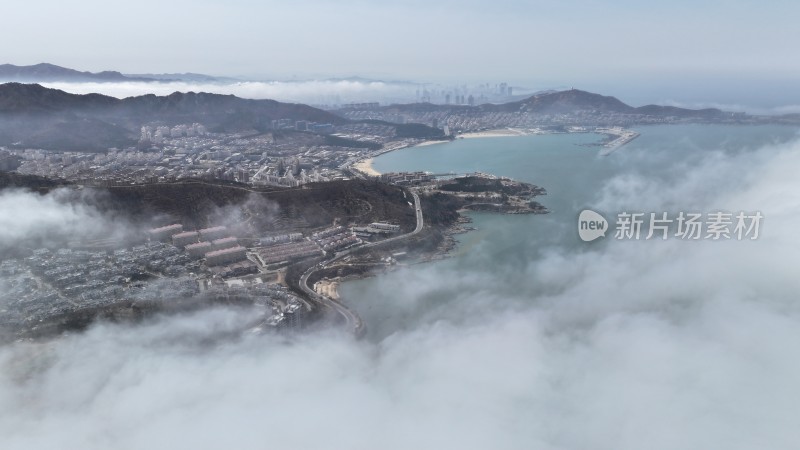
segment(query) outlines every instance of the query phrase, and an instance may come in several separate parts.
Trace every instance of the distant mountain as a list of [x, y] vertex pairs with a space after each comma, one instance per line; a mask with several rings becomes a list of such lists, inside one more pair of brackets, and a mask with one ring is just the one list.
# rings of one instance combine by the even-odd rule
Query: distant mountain
[[271, 100], [248, 100], [229, 95], [201, 93], [176, 93], [166, 96], [148, 95], [118, 99], [98, 94], [78, 95], [33, 84], [8, 83], [0, 85], [0, 145], [16, 145], [61, 150], [104, 150], [110, 147], [136, 144], [142, 124], [159, 123], [170, 126], [187, 123], [201, 122], [211, 131], [229, 132], [269, 130], [273, 119], [307, 120], [312, 122], [340, 124], [348, 120], [325, 111], [305, 105], [284, 103]]
[[695, 110], [676, 107], [672, 106], [650, 105], [635, 108], [635, 113], [655, 116], [693, 117], [702, 118], [709, 118], [709, 119], [722, 117], [726, 113], [721, 110], [714, 108], [708, 108]]
[[115, 71], [106, 71], [94, 73], [90, 72], [83, 72], [47, 63], [26, 66], [18, 66], [10, 64], [0, 64], [0, 82], [16, 82], [31, 83], [54, 82], [180, 82], [203, 83], [232, 83], [242, 81], [238, 79], [226, 77], [216, 77], [208, 75], [193, 73], [138, 74], [125, 74]]
[[465, 114], [477, 112], [525, 112], [531, 114], [561, 114], [582, 112], [592, 114], [614, 113], [619, 114], [636, 114], [652, 116], [711, 119], [720, 117], [724, 115], [723, 111], [713, 108], [696, 110], [666, 106], [650, 105], [639, 107], [633, 107], [624, 103], [613, 96], [606, 96], [575, 89], [560, 91], [549, 91], [533, 95], [522, 100], [500, 104], [484, 104], [475, 106], [455, 105], [437, 105], [425, 103], [386, 106], [384, 109], [398, 112], [409, 111], [419, 112], [448, 111], [456, 114], [460, 113]]
[[[147, 124], [177, 125], [197, 122], [216, 132], [265, 132], [271, 129], [271, 122], [276, 119], [303, 120], [320, 123], [340, 124], [350, 122], [346, 118], [307, 105], [284, 103], [271, 100], [250, 100], [228, 95], [189, 92], [185, 93], [176, 92], [167, 96], [148, 95], [119, 99], [98, 94], [77, 95], [35, 84], [8, 83], [0, 85], [0, 144], [59, 150], [101, 151], [111, 147], [125, 147], [137, 143], [141, 126]], [[599, 124], [607, 120], [607, 114], [619, 114], [711, 120], [724, 117], [725, 113], [717, 109], [690, 110], [676, 107], [652, 105], [632, 107], [615, 98], [573, 89], [564, 91], [541, 93], [520, 101], [501, 104], [484, 104], [479, 106], [418, 104], [394, 105], [381, 108], [384, 112], [446, 112], [457, 116], [498, 112], [544, 115], [581, 113], [590, 122], [594, 116]], [[440, 136], [441, 130], [415, 124], [404, 126], [385, 123], [396, 127], [396, 136], [421, 137]]]
[[710, 118], [721, 116], [723, 112], [717, 109], [708, 109], [694, 110], [669, 106], [649, 105], [638, 107], [632, 107], [612, 96], [606, 96], [575, 89], [545, 93], [533, 96], [525, 100], [498, 105], [481, 105], [486, 109], [509, 112], [524, 111], [541, 114], [574, 113], [579, 111], [599, 113], [635, 114], [654, 116], [664, 116]]
[[97, 94], [80, 95], [72, 94], [60, 90], [45, 88], [38, 84], [7, 83], [0, 85], [0, 114], [25, 114], [48, 113], [70, 110], [96, 109], [109, 108], [117, 104], [119, 100], [115, 98]]
[[487, 105], [487, 108], [511, 112], [524, 111], [539, 113], [566, 113], [583, 110], [620, 113], [631, 113], [636, 109], [611, 96], [606, 96], [573, 89], [564, 91], [546, 93], [532, 96], [524, 100], [504, 104], [491, 107]]
[[10, 64], [4, 64], [0, 65], [0, 81], [5, 82], [109, 82], [134, 81], [153, 81], [152, 79], [129, 77], [115, 71], [105, 71], [96, 73], [88, 72], [83, 72], [46, 63], [27, 66], [18, 66]]

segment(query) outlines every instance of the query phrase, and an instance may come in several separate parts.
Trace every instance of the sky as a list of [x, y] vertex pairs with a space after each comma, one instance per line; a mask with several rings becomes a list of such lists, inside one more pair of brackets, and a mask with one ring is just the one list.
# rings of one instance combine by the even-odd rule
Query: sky
[[789, 88], [800, 73], [800, 60], [796, 59], [800, 32], [794, 21], [800, 14], [798, 2], [706, 1], [634, 2], [496, 0], [371, 2], [364, 0], [315, 0], [295, 2], [235, 0], [217, 3], [209, 0], [161, 2], [150, 0], [128, 2], [88, 0], [76, 3], [51, 1], [15, 2], [4, 9], [5, 22], [0, 37], [6, 44], [2, 61], [20, 65], [48, 62], [87, 71], [118, 70], [127, 73], [193, 72], [261, 79], [296, 79], [360, 75], [379, 79], [472, 82], [509, 82], [528, 87], [573, 86], [620, 91], [635, 103], [639, 97], [661, 97], [665, 102], [690, 84], [717, 92], [713, 99], [687, 96], [674, 101], [718, 101], [731, 103], [735, 98], [723, 98], [723, 93], [767, 86]]

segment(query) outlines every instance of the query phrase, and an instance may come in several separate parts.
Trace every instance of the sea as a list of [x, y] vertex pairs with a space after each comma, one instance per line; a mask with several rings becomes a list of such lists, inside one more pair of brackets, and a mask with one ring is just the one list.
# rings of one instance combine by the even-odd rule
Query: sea
[[[365, 319], [368, 335], [359, 340], [341, 326], [300, 333], [237, 334], [253, 311], [224, 307], [154, 318], [136, 324], [100, 322], [84, 331], [46, 342], [18, 341], [0, 348], [0, 448], [149, 448], [456, 449], [632, 450], [719, 449], [800, 449], [800, 301], [800, 233], [800, 142], [795, 128], [772, 126], [669, 125], [636, 128], [642, 136], [602, 158], [599, 135], [571, 134], [469, 139], [389, 152], [373, 162], [379, 171], [486, 172], [536, 184], [548, 190], [539, 200], [551, 211], [543, 216], [470, 213], [476, 230], [457, 236], [459, 244], [447, 259], [398, 267], [370, 278], [342, 283], [339, 296]], [[623, 212], [708, 212], [714, 209], [763, 213], [758, 240], [619, 240], [609, 234], [586, 243], [578, 235], [578, 215], [587, 208], [610, 220]]]
[[[452, 142], [401, 149], [374, 158], [373, 167], [380, 172], [425, 171], [436, 173], [461, 173], [482, 172], [535, 184], [546, 189], [547, 194], [536, 199], [551, 211], [545, 215], [508, 215], [478, 212], [467, 213], [475, 230], [457, 237], [458, 246], [447, 259], [408, 266], [375, 277], [343, 282], [339, 288], [341, 299], [364, 318], [368, 326], [368, 338], [376, 341], [432, 321], [459, 321], [459, 317], [449, 317], [450, 305], [465, 297], [473, 298], [477, 286], [489, 298], [522, 298], [533, 303], [548, 296], [548, 286], [529, 281], [530, 268], [545, 258], [570, 258], [582, 252], [602, 250], [602, 246], [609, 245], [610, 236], [595, 242], [583, 242], [578, 236], [577, 221], [580, 211], [587, 209], [601, 212], [610, 220], [622, 212], [670, 212], [713, 207], [704, 203], [704, 197], [715, 198], [733, 179], [715, 180], [714, 159], [722, 164], [733, 159], [774, 152], [783, 145], [798, 138], [798, 128], [778, 125], [718, 125], [692, 124], [633, 127], [641, 136], [606, 156], [600, 156], [602, 135], [591, 133], [554, 134], [456, 139]], [[649, 190], [686, 184], [687, 177], [695, 181], [685, 191], [665, 200]], [[440, 284], [427, 282], [426, 274], [436, 273], [444, 281]], [[709, 173], [697, 175], [695, 168], [702, 164], [710, 165]], [[436, 289], [415, 290], [414, 286], [436, 284]], [[698, 175], [709, 179], [697, 181]]]

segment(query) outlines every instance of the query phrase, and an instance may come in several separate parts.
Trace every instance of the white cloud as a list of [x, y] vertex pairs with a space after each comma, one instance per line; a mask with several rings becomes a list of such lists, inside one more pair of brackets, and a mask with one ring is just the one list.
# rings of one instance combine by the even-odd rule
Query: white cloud
[[[689, 168], [686, 176], [613, 181], [603, 193], [606, 207], [675, 205], [688, 200], [693, 207], [759, 209], [766, 215], [761, 239], [751, 242], [612, 242], [583, 251], [567, 252], [557, 248], [515, 274], [484, 274], [447, 264], [387, 275], [374, 294], [408, 302], [376, 302], [372, 314], [405, 319], [369, 325], [383, 328], [379, 339], [357, 342], [335, 331], [279, 338], [249, 337], [206, 345], [198, 344], [235, 325], [239, 313], [219, 309], [137, 325], [97, 325], [87, 332], [44, 344], [19, 343], [0, 348], [0, 447], [5, 449], [94, 448], [102, 449], [221, 448], [443, 448], [642, 449], [751, 448], [792, 449], [800, 445], [795, 419], [800, 413], [800, 308], [797, 303], [800, 250], [794, 225], [800, 222], [800, 184], [792, 168], [800, 167], [800, 144], [796, 143], [737, 155], [713, 154]], [[615, 184], [635, 183], [641, 198], [617, 198]], [[436, 297], [444, 284], [460, 287], [458, 297]]]
[[68, 189], [57, 189], [47, 194], [43, 195], [21, 190], [0, 190], [0, 250], [4, 251], [9, 248], [25, 245], [52, 245], [56, 243], [63, 244], [70, 241], [103, 237], [115, 237], [121, 239], [130, 233], [127, 222], [100, 212], [92, 205], [96, 199], [92, 193], [75, 191]]
[[378, 81], [346, 80], [311, 80], [309, 81], [271, 81], [267, 82], [249, 81], [233, 83], [143, 82], [103, 83], [67, 83], [63, 82], [41, 83], [46, 87], [58, 89], [77, 94], [99, 93], [119, 98], [152, 94], [163, 96], [176, 92], [204, 92], [236, 96], [253, 99], [273, 99], [279, 101], [312, 104], [338, 104], [356, 102], [370, 102], [374, 101], [389, 102], [403, 101], [410, 102], [414, 100], [416, 95], [416, 86]]

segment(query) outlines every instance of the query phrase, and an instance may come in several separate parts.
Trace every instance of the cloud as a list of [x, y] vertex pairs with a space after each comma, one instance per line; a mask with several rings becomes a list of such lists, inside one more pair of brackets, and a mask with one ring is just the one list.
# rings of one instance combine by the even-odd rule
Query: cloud
[[[694, 208], [757, 209], [766, 216], [761, 238], [757, 241], [703, 242], [616, 242], [575, 249], [556, 247], [512, 272], [496, 272], [455, 262], [396, 272], [364, 286], [373, 304], [362, 309], [373, 332], [372, 339], [358, 342], [335, 330], [281, 337], [244, 336], [218, 341], [213, 338], [233, 328], [244, 312], [215, 309], [133, 325], [98, 324], [86, 332], [44, 344], [18, 343], [0, 348], [0, 447], [5, 449], [86, 448], [150, 449], [173, 448], [341, 448], [590, 449], [797, 448], [800, 436], [793, 419], [800, 414], [800, 348], [800, 307], [797, 303], [800, 250], [794, 225], [800, 222], [800, 184], [793, 170], [800, 165], [800, 143], [794, 142], [747, 153], [707, 153], [683, 169], [660, 177], [619, 176], [599, 192], [598, 203], [609, 209], [685, 205]], [[639, 196], [619, 196], [623, 186], [635, 186]], [[489, 260], [478, 245], [474, 258]]]
[[114, 238], [122, 240], [132, 235], [129, 223], [122, 218], [102, 213], [94, 206], [102, 197], [92, 192], [71, 190], [61, 188], [44, 195], [35, 194], [29, 191], [8, 189], [0, 191], [0, 252], [21, 246], [40, 246], [63, 245], [70, 241], [85, 239]]
[[411, 102], [415, 100], [416, 92], [416, 85], [364, 80], [310, 80], [306, 81], [273, 81], [263, 82], [251, 81], [232, 83], [155, 82], [151, 83], [138, 82], [106, 83], [68, 83], [64, 82], [42, 83], [46, 87], [58, 89], [77, 94], [99, 93], [119, 98], [149, 94], [168, 95], [174, 92], [204, 92], [236, 96], [253, 99], [273, 99], [279, 101], [312, 104], [328, 104], [332, 105], [355, 102]]

